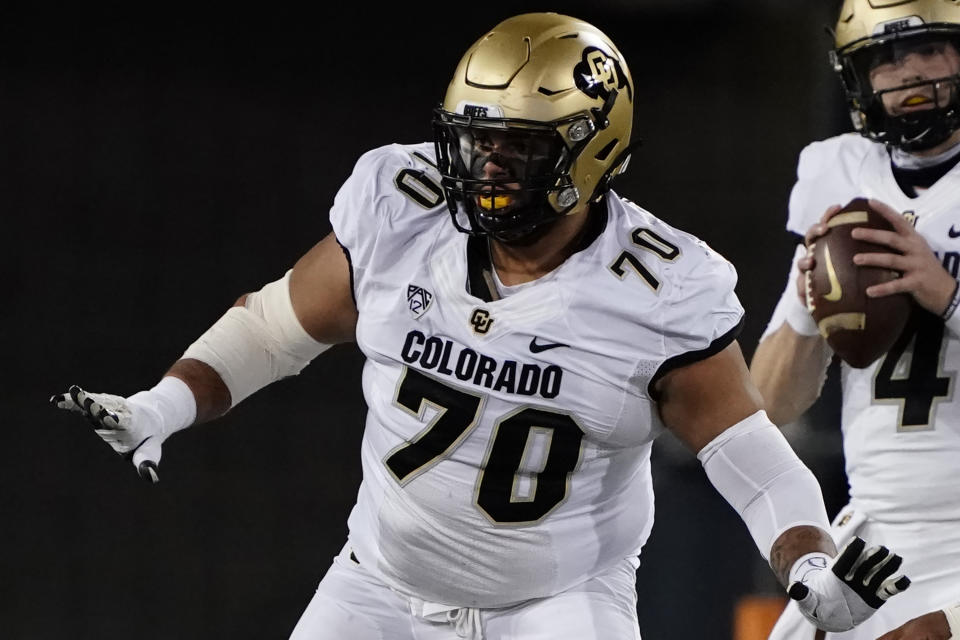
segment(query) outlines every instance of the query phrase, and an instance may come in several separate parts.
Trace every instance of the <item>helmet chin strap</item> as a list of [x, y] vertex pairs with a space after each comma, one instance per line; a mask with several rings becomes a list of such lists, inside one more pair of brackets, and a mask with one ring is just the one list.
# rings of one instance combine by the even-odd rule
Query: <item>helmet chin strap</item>
[[941, 153], [931, 156], [919, 156], [909, 151], [893, 145], [890, 150], [891, 160], [896, 167], [909, 170], [922, 169], [937, 166], [955, 157], [960, 154], [960, 141]]
[[950, 118], [948, 114], [956, 109], [938, 110], [925, 113], [920, 118], [910, 117], [888, 118], [892, 125], [889, 132], [888, 144], [907, 152], [929, 150], [945, 142], [957, 129], [956, 117]]
[[487, 232], [488, 237], [507, 245], [518, 247], [523, 247], [533, 245], [547, 234], [560, 218], [558, 217], [541, 223], [518, 229], [513, 229], [497, 232]]
[[[532, 245], [548, 234], [555, 227], [557, 223], [571, 213], [561, 214], [523, 229], [516, 230], [514, 235], [504, 236], [504, 234], [486, 233], [487, 237], [513, 247], [523, 247]], [[585, 247], [584, 240], [591, 241], [602, 229], [607, 218], [606, 199], [601, 197], [590, 204], [586, 210], [587, 220], [581, 227], [572, 241], [577, 245], [579, 250]]]
[[[542, 238], [563, 214], [557, 214], [551, 210], [546, 216], [542, 212], [538, 219], [525, 226], [501, 225], [496, 224], [498, 220], [495, 215], [486, 215], [482, 212], [477, 211], [477, 222], [485, 234], [502, 243], [517, 246], [527, 246]], [[539, 205], [531, 203], [521, 206], [514, 214], [522, 214], [524, 209], [532, 207], [542, 208], [547, 205]], [[508, 219], [513, 216], [505, 214]]]

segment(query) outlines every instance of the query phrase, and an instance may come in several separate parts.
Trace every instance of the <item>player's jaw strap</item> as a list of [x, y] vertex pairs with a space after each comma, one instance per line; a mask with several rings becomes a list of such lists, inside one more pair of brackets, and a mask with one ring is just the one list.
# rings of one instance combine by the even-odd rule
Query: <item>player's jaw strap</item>
[[781, 433], [761, 410], [728, 428], [703, 448], [697, 455], [713, 485], [740, 515], [764, 558], [768, 560], [772, 545], [783, 532], [797, 526], [814, 526], [829, 532], [829, 525], [820, 487], [815, 477], [797, 456]]

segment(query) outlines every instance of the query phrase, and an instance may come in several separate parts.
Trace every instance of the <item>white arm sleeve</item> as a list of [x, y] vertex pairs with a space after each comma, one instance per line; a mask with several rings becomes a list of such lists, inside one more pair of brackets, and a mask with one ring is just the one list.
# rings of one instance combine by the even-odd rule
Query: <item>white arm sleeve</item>
[[781, 433], [761, 410], [727, 429], [703, 448], [697, 455], [713, 485], [741, 516], [763, 557], [767, 560], [773, 543], [785, 531], [796, 526], [809, 525], [830, 531], [820, 486], [815, 477], [797, 456]]
[[244, 306], [231, 308], [195, 342], [185, 351], [182, 357], [199, 360], [207, 364], [219, 374], [231, 394], [232, 407], [259, 389], [279, 379], [297, 374], [314, 358], [331, 346], [316, 341], [306, 331], [295, 314], [289, 292], [290, 270], [280, 279], [247, 296]]

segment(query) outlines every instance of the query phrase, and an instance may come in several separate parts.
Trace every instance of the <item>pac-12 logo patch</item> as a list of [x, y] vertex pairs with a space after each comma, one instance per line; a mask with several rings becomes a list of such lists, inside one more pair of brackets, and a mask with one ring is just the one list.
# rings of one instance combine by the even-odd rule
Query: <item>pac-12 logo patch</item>
[[597, 47], [588, 47], [584, 49], [581, 62], [574, 67], [574, 78], [576, 86], [584, 93], [594, 99], [601, 98], [606, 100], [612, 90], [626, 88], [628, 97], [632, 102], [632, 90], [618, 60]]
[[410, 284], [407, 290], [407, 297], [408, 307], [413, 314], [415, 318], [420, 318], [429, 308], [433, 300], [433, 294], [422, 287], [416, 285]]

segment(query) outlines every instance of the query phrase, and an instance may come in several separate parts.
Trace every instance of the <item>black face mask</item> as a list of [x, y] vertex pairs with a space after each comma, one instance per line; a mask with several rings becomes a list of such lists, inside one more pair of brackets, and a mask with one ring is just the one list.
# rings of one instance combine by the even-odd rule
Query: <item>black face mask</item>
[[480, 123], [435, 122], [437, 157], [454, 224], [462, 231], [473, 234], [488, 235], [500, 241], [515, 244], [529, 241], [543, 232], [545, 227], [565, 214], [576, 203], [575, 198], [566, 209], [553, 207], [548, 198], [570, 186], [568, 172], [571, 155], [554, 125], [511, 122], [494, 120]]
[[[960, 126], [960, 73], [939, 78], [924, 79], [893, 88], [874, 91], [870, 79], [871, 71], [881, 65], [901, 62], [910, 54], [925, 56], [943, 55], [947, 47], [957, 48], [956, 38], [932, 33], [898, 38], [876, 44], [864, 46], [846, 55], [838, 55], [841, 77], [848, 101], [861, 129], [862, 134], [874, 140], [908, 151], [918, 151], [933, 148], [948, 139]], [[889, 114], [883, 104], [884, 95], [912, 88], [932, 99], [933, 107], [894, 115]]]

